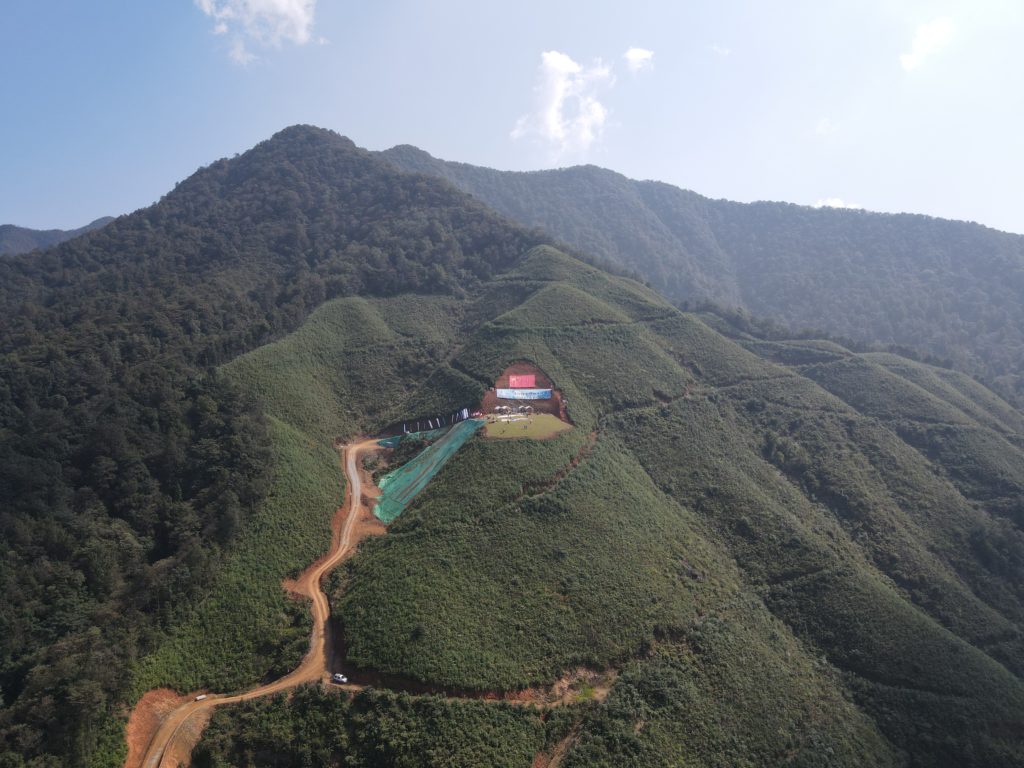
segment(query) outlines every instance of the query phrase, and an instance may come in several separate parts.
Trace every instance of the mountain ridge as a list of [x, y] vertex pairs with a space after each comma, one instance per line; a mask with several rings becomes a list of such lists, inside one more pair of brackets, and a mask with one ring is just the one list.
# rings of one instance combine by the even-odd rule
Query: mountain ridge
[[[417, 292], [457, 296], [520, 258], [538, 239], [445, 183], [402, 173], [333, 132], [301, 126], [285, 130], [234, 159], [219, 160], [199, 170], [154, 204], [48, 250], [0, 259], [0, 581], [4, 586], [0, 659], [0, 746], [7, 755], [72, 766], [117, 754], [122, 741], [116, 717], [133, 682], [134, 660], [150, 651], [205, 593], [225, 548], [236, 541], [275, 488], [266, 463], [287, 460], [280, 429], [215, 368], [294, 329], [325, 300], [345, 295]], [[338, 488], [329, 464], [317, 466], [307, 483], [321, 501]]]
[[0, 532], [0, 753], [11, 766], [117, 766], [124, 757], [123, 710], [147, 689], [240, 690], [293, 669], [310, 645], [302, 606], [287, 597], [280, 584], [325, 551], [343, 482], [332, 445], [337, 438], [473, 406], [511, 361], [530, 361], [561, 390], [575, 428], [549, 441], [471, 439], [382, 537], [369, 542], [328, 585], [338, 660], [442, 686], [502, 689], [557, 679], [579, 666], [617, 669], [618, 681], [604, 702], [587, 697], [547, 719], [531, 709], [448, 702], [380, 690], [347, 700], [316, 689], [218, 714], [196, 757], [205, 764], [328, 762], [349, 755], [421, 767], [459, 742], [462, 764], [515, 764], [562, 743], [568, 766], [649, 766], [678, 764], [1023, 765], [1024, 671], [1024, 458], [1019, 411], [969, 379], [904, 358], [855, 352], [827, 340], [727, 336], [646, 286], [556, 250], [544, 234], [513, 223], [444, 181], [404, 172], [331, 131], [295, 125], [239, 156], [203, 167], [152, 206], [47, 251], [0, 261]]
[[98, 218], [82, 227], [70, 230], [51, 229], [47, 230], [40, 230], [9, 224], [0, 225], [0, 257], [17, 255], [40, 249], [48, 248], [91, 231], [101, 228], [115, 219], [110, 216]]
[[960, 368], [991, 382], [1006, 396], [1017, 397], [1024, 381], [1024, 273], [1024, 235], [1002, 232], [970, 222], [958, 222], [915, 214], [891, 214], [770, 202], [739, 203], [713, 199], [661, 182], [635, 180], [593, 165], [528, 172], [500, 171], [438, 159], [410, 145], [399, 145], [380, 154], [401, 168], [442, 177], [516, 221], [541, 228], [569, 246], [635, 272], [677, 303], [707, 300], [744, 309], [797, 330], [811, 328], [858, 341], [904, 345], [950, 360]]

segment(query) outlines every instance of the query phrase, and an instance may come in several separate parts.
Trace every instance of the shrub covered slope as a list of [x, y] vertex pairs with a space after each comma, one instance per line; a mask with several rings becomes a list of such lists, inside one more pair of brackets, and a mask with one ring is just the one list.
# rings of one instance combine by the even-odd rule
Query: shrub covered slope
[[[504, 690], [550, 683], [575, 666], [621, 670], [606, 702], [574, 705], [558, 715], [547, 739], [570, 735], [565, 765], [1024, 765], [1024, 747], [1013, 725], [1024, 715], [1021, 578], [1024, 546], [1019, 527], [1021, 415], [966, 377], [891, 355], [857, 354], [831, 342], [731, 340], [644, 289], [544, 247], [464, 301], [425, 322], [418, 343], [436, 342], [434, 373], [411, 380], [402, 405], [453, 402], [451, 393], [486, 386], [510, 360], [530, 359], [551, 376], [568, 399], [576, 429], [549, 442], [471, 440], [382, 538], [370, 540], [334, 583], [333, 608], [343, 629], [348, 662], [448, 689]], [[272, 378], [278, 369], [319, 387], [306, 365], [324, 354], [320, 315], [281, 345], [291, 345], [287, 365], [275, 366], [271, 347], [239, 362], [272, 356], [255, 369]], [[222, 713], [201, 754], [212, 763], [261, 749], [248, 714]], [[506, 733], [508, 754], [539, 750], [536, 732], [524, 726]], [[411, 708], [404, 729], [415, 740], [431, 725]], [[294, 719], [294, 705], [267, 704], [259, 717]], [[351, 736], [344, 704], [334, 704], [340, 729]], [[422, 754], [403, 757], [405, 765], [437, 764]], [[374, 343], [393, 343], [382, 328]], [[377, 322], [359, 315], [372, 334]]]

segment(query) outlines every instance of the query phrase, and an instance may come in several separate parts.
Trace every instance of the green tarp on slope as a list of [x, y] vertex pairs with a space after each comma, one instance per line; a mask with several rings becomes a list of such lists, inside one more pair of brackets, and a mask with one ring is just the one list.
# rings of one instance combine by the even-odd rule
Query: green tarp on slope
[[441, 438], [426, 448], [405, 465], [383, 477], [379, 483], [381, 494], [374, 510], [375, 516], [387, 525], [398, 517], [409, 503], [427, 484], [443, 466], [476, 431], [485, 421], [481, 419], [468, 419], [455, 425]]

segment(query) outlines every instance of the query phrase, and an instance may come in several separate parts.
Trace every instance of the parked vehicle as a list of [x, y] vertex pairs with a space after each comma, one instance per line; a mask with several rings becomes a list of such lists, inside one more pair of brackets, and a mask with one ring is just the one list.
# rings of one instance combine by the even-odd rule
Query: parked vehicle
[[348, 677], [341, 673], [334, 673], [331, 678], [333, 683], [343, 684], [348, 682]]
[[208, 694], [200, 694], [195, 697], [195, 701], [202, 701], [208, 698]]

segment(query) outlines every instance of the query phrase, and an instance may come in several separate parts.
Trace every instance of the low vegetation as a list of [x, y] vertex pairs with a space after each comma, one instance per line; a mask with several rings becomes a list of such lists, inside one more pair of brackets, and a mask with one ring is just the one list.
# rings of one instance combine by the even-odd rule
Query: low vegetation
[[[1023, 758], [1017, 739], [999, 726], [1024, 712], [1024, 690], [1011, 670], [1021, 669], [1021, 597], [1011, 576], [1022, 542], [1004, 524], [1020, 469], [1005, 460], [989, 473], [959, 469], [983, 490], [967, 488], [949, 457], [910, 441], [909, 427], [942, 423], [1012, 448], [1018, 438], [1010, 422], [995, 430], [1003, 405], [994, 397], [971, 398], [962, 386], [932, 384], [932, 392], [892, 369], [828, 341], [740, 347], [692, 316], [637, 306], [635, 293], [621, 313], [640, 320], [548, 324], [538, 302], [527, 327], [502, 317], [480, 327], [451, 364], [475, 379], [488, 380], [510, 359], [533, 360], [563, 388], [584, 428], [547, 443], [470, 443], [384, 537], [350, 563], [334, 597], [352, 662], [442, 685], [483, 689], [551, 681], [570, 665], [638, 664], [635, 675], [679, 676], [678, 654], [687, 660], [689, 685], [727, 684], [750, 709], [729, 715], [687, 704], [686, 728], [675, 725], [679, 713], [628, 718], [613, 714], [622, 681], [584, 727], [568, 764], [671, 764], [672, 756], [712, 764], [762, 764], [789, 758], [811, 766], [827, 752], [836, 764], [900, 764], [909, 754], [929, 765], [1019, 764]], [[771, 701], [761, 698], [765, 661], [753, 655], [749, 632], [786, 638], [787, 667], [804, 669], [805, 684], [773, 687]], [[546, 291], [547, 275], [572, 282], [572, 264], [556, 254], [540, 253], [502, 280]], [[711, 727], [722, 718], [747, 718], [756, 713], [739, 745]], [[699, 626], [730, 628], [705, 637], [705, 654], [691, 655]], [[918, 380], [950, 381], [945, 374], [910, 360]], [[580, 452], [589, 428], [600, 434], [592, 453]], [[974, 444], [963, 452], [974, 462], [987, 455]], [[583, 313], [592, 316], [595, 291], [590, 290]], [[589, 268], [579, 267], [582, 283], [594, 280]], [[551, 308], [564, 321], [565, 301]]]
[[234, 708], [218, 710], [194, 756], [195, 768], [323, 766], [333, 765], [357, 768], [386, 765], [396, 768], [429, 768], [439, 766], [487, 766], [497, 768], [524, 768], [531, 765], [535, 754], [544, 748], [547, 729], [539, 714], [533, 709], [480, 702], [457, 702], [438, 697], [419, 697], [368, 690], [351, 698], [312, 687], [300, 690], [292, 696], [250, 702]]
[[488, 422], [483, 429], [487, 438], [508, 439], [520, 439], [525, 438], [539, 440], [551, 439], [559, 434], [572, 428], [570, 424], [562, 421], [555, 415], [542, 413], [511, 420], [496, 420]]

